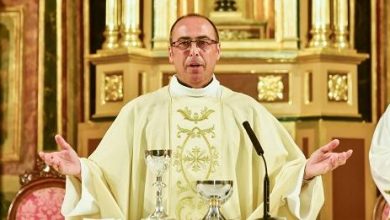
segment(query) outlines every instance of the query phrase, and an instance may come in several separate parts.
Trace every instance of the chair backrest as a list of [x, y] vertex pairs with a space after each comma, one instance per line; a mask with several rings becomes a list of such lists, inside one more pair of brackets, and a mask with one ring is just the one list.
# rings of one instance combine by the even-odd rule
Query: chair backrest
[[374, 207], [373, 216], [373, 220], [387, 220], [390, 218], [388, 218], [390, 210], [390, 206], [386, 201], [382, 195], [380, 194], [377, 199]]
[[27, 172], [20, 176], [21, 189], [18, 191], [9, 208], [8, 213], [8, 220], [29, 219], [65, 219], [61, 214], [61, 207], [65, 193], [65, 178], [50, 167], [46, 165], [38, 158], [36, 165], [33, 171]]

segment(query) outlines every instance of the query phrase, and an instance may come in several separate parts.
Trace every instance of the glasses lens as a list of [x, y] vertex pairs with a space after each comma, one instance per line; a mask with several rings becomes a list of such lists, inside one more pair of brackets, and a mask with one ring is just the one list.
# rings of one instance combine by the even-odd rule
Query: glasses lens
[[177, 47], [180, 49], [184, 50], [189, 48], [191, 45], [191, 41], [189, 40], [181, 40], [183, 41], [178, 41], [177, 43]]
[[193, 42], [194, 42], [197, 48], [204, 50], [206, 49], [212, 44], [218, 43], [217, 42], [210, 39], [199, 39], [191, 40], [187, 39], [189, 40], [179, 40], [173, 43], [172, 42], [172, 46], [176, 47], [182, 50], [186, 50], [190, 48], [192, 43]]
[[205, 39], [198, 39], [197, 41], [196, 39], [196, 44], [198, 48], [203, 49], [207, 49], [208, 47], [211, 43], [209, 42]]

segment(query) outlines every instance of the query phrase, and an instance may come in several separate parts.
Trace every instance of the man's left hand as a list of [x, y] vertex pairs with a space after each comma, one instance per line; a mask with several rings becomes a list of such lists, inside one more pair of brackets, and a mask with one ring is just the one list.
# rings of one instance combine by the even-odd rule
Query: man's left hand
[[321, 147], [314, 152], [307, 161], [305, 169], [304, 179], [309, 180], [316, 176], [324, 174], [335, 169], [340, 166], [345, 164], [347, 160], [351, 156], [353, 151], [351, 149], [347, 151], [338, 153], [339, 152], [332, 152], [339, 144], [339, 139], [334, 139], [327, 144]]

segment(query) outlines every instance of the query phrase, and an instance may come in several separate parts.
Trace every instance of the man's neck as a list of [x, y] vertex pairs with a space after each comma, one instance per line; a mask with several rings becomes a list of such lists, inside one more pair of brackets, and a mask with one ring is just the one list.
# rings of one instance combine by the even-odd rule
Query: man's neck
[[[185, 83], [178, 78], [177, 77], [177, 81], [182, 85], [189, 88], [195, 88]], [[205, 88], [206, 87], [213, 81], [213, 77], [212, 77], [209, 82], [202, 86], [201, 88]]]

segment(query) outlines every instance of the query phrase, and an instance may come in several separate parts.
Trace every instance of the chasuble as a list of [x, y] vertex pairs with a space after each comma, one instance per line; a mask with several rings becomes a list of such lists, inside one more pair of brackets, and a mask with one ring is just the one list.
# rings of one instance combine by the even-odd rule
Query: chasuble
[[372, 140], [369, 156], [371, 171], [374, 180], [377, 186], [381, 192], [388, 204], [390, 204], [390, 150], [390, 104], [384, 113], [381, 117], [376, 127]]
[[200, 89], [193, 89], [182, 86], [174, 75], [169, 85], [149, 94], [138, 97], [124, 106], [96, 149], [90, 157], [81, 159], [82, 169], [82, 182], [72, 177], [67, 177], [66, 193], [62, 209], [63, 214], [69, 219], [79, 219], [83, 217], [125, 219], [143, 219], [155, 210], [155, 189], [152, 185], [156, 177], [145, 165], [145, 150], [158, 149], [172, 149], [169, 171], [164, 174], [163, 180], [166, 185], [163, 192], [164, 206], [170, 217], [176, 219], [200, 219], [207, 213], [207, 204], [197, 193], [195, 184], [197, 180], [233, 180], [233, 194], [221, 208], [223, 215], [228, 219], [255, 219], [263, 216], [263, 180], [265, 172], [263, 161], [256, 153], [242, 125], [243, 121], [248, 121], [257, 135], [264, 150], [270, 178], [270, 211], [272, 216], [286, 217], [288, 219], [315, 219], [321, 209], [324, 200], [321, 176], [306, 183], [302, 182], [306, 160], [301, 151], [281, 124], [260, 104], [250, 97], [221, 86], [215, 77], [207, 87]]

